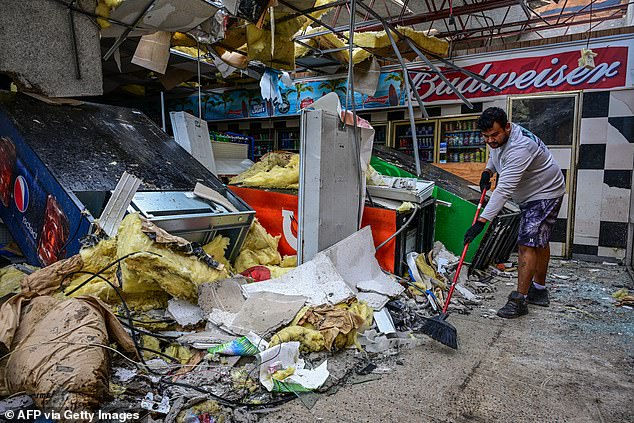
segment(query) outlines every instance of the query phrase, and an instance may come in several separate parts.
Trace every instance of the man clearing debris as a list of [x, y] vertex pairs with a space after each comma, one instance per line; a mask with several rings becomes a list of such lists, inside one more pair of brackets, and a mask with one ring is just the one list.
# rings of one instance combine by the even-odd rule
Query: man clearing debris
[[487, 145], [491, 148], [489, 160], [480, 180], [480, 190], [491, 188], [490, 180], [494, 173], [498, 174], [497, 185], [487, 205], [474, 225], [468, 229], [464, 237], [465, 244], [471, 242], [483, 229], [487, 221], [491, 221], [503, 207], [506, 201], [511, 198], [521, 206], [521, 219], [518, 237], [519, 252], [518, 281], [517, 291], [512, 291], [505, 306], [498, 310], [497, 315], [504, 318], [515, 318], [528, 313], [527, 303], [543, 306], [549, 306], [549, 296], [545, 283], [550, 256], [549, 242], [555, 221], [561, 206], [566, 187], [562, 172], [545, 145], [539, 138], [523, 127], [509, 122], [506, 113], [500, 108], [492, 107], [485, 110], [479, 118], [477, 124]]

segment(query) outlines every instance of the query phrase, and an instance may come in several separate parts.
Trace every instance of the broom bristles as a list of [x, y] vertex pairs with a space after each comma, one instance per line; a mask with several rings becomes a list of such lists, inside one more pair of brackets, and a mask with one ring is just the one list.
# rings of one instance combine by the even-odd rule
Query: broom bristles
[[456, 328], [445, 320], [447, 316], [442, 314], [426, 320], [425, 324], [421, 327], [421, 332], [433, 339], [453, 349], [457, 349], [457, 332]]

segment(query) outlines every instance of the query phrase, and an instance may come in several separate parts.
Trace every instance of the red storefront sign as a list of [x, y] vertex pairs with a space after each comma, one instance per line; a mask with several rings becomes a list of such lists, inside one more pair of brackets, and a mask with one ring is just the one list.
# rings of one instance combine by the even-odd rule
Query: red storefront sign
[[[243, 187], [229, 186], [230, 189], [256, 211], [256, 217], [269, 234], [276, 236], [281, 235], [278, 250], [283, 255], [296, 255], [298, 203], [298, 196]], [[396, 212], [392, 210], [365, 207], [362, 222], [362, 228], [370, 224], [375, 246], [379, 245], [396, 231]], [[377, 252], [376, 257], [381, 266], [386, 270], [392, 272], [394, 271], [395, 252], [395, 243], [394, 238]]]
[[[473, 98], [515, 94], [524, 94], [553, 91], [567, 91], [585, 89], [606, 89], [625, 86], [627, 70], [628, 46], [618, 46], [592, 49], [597, 55], [594, 59], [596, 67], [590, 70], [579, 66], [580, 50], [568, 51], [544, 56], [522, 57], [496, 61], [489, 61], [461, 67], [482, 76], [486, 81], [502, 89], [497, 92], [468, 76], [458, 72], [444, 72], [447, 78], [466, 98]], [[436, 74], [427, 72], [423, 67], [419, 70], [410, 70], [410, 74], [423, 101], [430, 102], [444, 100], [456, 100], [456, 95]]]

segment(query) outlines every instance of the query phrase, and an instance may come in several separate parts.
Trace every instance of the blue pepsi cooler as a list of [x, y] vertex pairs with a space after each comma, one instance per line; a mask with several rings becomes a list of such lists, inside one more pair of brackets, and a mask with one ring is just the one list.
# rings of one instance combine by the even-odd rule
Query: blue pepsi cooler
[[[207, 242], [218, 233], [230, 237], [229, 258], [235, 257], [245, 237], [255, 212], [200, 163], [190, 155], [141, 112], [125, 108], [91, 103], [53, 104], [25, 95], [0, 91], [0, 216], [29, 263], [38, 266], [46, 266], [78, 252], [81, 238], [90, 233], [95, 219], [99, 217], [123, 173], [127, 172], [141, 179], [140, 192], [173, 193], [164, 197], [190, 198], [197, 181], [215, 190], [235, 206], [231, 212], [214, 204], [204, 204], [202, 199], [187, 210], [171, 209], [160, 204], [161, 216], [154, 222], [160, 227], [164, 221], [173, 227], [186, 228], [180, 235], [188, 239], [190, 232], [197, 242]], [[156, 218], [148, 212], [146, 218]]]

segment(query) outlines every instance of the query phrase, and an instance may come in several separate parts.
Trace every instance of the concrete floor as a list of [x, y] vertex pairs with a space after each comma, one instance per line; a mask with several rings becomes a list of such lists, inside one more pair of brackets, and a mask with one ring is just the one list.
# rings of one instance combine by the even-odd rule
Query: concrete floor
[[486, 316], [502, 305], [514, 279], [498, 280], [495, 298], [474, 309], [470, 315], [451, 315], [450, 320], [459, 329], [459, 351], [451, 350], [429, 339], [422, 347], [399, 352], [404, 365], [392, 364], [391, 371], [380, 379], [360, 384], [346, 384], [333, 395], [323, 395], [310, 411], [298, 399], [262, 417], [261, 422], [554, 422], [634, 422], [634, 310], [614, 307], [609, 295], [621, 286], [633, 288], [634, 284], [623, 267], [598, 266], [588, 263], [556, 261], [550, 272], [562, 278], [551, 277], [551, 294], [554, 300], [549, 308], [531, 306], [529, 315], [511, 321]]

